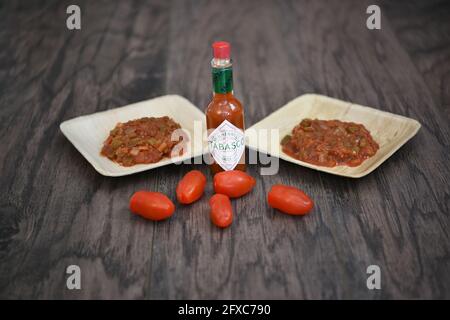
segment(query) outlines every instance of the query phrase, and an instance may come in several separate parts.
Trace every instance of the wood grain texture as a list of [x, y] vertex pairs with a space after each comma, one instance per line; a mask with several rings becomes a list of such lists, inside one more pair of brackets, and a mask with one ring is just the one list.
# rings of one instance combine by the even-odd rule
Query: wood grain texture
[[[158, 1], [77, 1], [82, 10], [82, 30], [69, 32], [65, 27], [67, 1], [2, 2], [0, 6], [0, 172], [0, 298], [76, 299], [95, 298], [248, 298], [355, 298], [359, 299], [402, 298], [450, 298], [449, 173], [448, 69], [450, 22], [441, 15], [449, 7], [439, 2], [423, 11], [423, 2], [408, 1], [406, 16], [400, 4], [382, 2], [382, 30], [371, 31], [365, 28], [367, 1], [226, 1]], [[76, 116], [116, 107], [165, 94], [181, 94], [201, 108], [205, 107], [211, 94], [209, 43], [220, 38], [232, 42], [235, 65], [235, 93], [245, 105], [248, 127], [304, 92], [323, 94], [415, 118], [424, 125], [418, 134], [371, 175], [355, 181], [322, 173], [281, 161], [278, 175], [260, 177], [253, 193], [232, 202], [237, 217], [231, 228], [220, 231], [210, 223], [206, 198], [213, 193], [209, 183], [204, 200], [187, 207], [179, 205], [172, 219], [159, 223], [147, 222], [128, 213], [128, 198], [138, 189], [159, 190], [175, 200], [174, 186], [187, 171], [197, 168], [210, 176], [206, 165], [168, 166], [131, 176], [116, 178], [101, 177], [59, 132], [59, 123]], [[269, 187], [276, 182], [299, 186], [314, 198], [317, 204], [311, 215], [301, 218], [282, 215], [269, 208], [264, 200]], [[65, 268], [72, 263], [82, 268], [82, 291], [67, 291]], [[373, 263], [381, 266], [382, 290], [369, 291], [366, 286], [366, 268]], [[255, 165], [247, 171], [258, 177], [260, 167]]]
[[434, 96], [436, 103], [447, 110], [445, 114], [447, 122], [450, 120], [448, 111], [450, 107], [450, 34], [448, 25], [448, 21], [450, 16], [450, 2], [443, 0], [439, 0], [416, 2], [412, 2], [402, 0], [393, 2], [385, 1], [385, 11], [400, 43], [406, 50], [419, 72], [423, 75], [425, 83]]

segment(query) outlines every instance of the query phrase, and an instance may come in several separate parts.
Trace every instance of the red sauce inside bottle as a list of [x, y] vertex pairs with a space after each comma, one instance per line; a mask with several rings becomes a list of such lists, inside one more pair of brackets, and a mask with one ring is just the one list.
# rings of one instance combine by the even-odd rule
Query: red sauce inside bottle
[[[213, 77], [213, 98], [206, 109], [206, 118], [208, 133], [209, 136], [213, 130], [221, 125], [226, 120], [238, 129], [242, 130], [242, 135], [244, 131], [244, 110], [240, 101], [233, 95], [232, 76], [232, 66], [230, 56], [230, 47], [228, 43], [224, 42], [216, 42], [213, 44], [214, 58], [212, 61]], [[232, 169], [246, 171], [245, 160], [245, 146], [241, 146], [244, 150], [239, 163]], [[211, 167], [212, 172], [215, 173], [227, 170], [215, 160]], [[242, 152], [239, 148], [237, 152]]]

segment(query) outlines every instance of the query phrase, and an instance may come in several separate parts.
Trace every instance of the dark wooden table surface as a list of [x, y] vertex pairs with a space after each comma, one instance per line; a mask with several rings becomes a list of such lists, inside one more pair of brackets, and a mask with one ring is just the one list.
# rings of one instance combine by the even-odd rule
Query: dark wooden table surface
[[[158, 1], [6, 1], [0, 3], [0, 173], [0, 298], [18, 298], [213, 298], [355, 298], [359, 299], [400, 298], [450, 298], [449, 144], [450, 82], [450, 3], [446, 1], [381, 1], [381, 30], [366, 29], [366, 8], [372, 1]], [[422, 123], [420, 132], [373, 173], [358, 180], [329, 175], [281, 161], [278, 175], [260, 177], [253, 193], [232, 203], [237, 216], [231, 228], [220, 230], [210, 223], [206, 199], [187, 207], [177, 205], [176, 214], [169, 220], [156, 224], [129, 214], [128, 197], [138, 189], [160, 190], [175, 199], [174, 186], [185, 173], [195, 167], [210, 175], [205, 165], [172, 165], [126, 177], [112, 178], [100, 176], [59, 131], [61, 121], [166, 94], [181, 94], [203, 110], [211, 96], [210, 44], [220, 38], [232, 42], [235, 65], [235, 93], [245, 105], [248, 127], [303, 93], [319, 93], [411, 117]], [[285, 216], [270, 209], [264, 199], [269, 187], [275, 183], [285, 183], [301, 187], [316, 200], [316, 209], [304, 218]], [[81, 6], [81, 31], [69, 31], [66, 27], [66, 7], [73, 2]], [[73, 264], [81, 266], [81, 290], [66, 289], [66, 266]], [[375, 264], [381, 268], [381, 290], [368, 290], [366, 267]], [[248, 171], [258, 177], [259, 167], [253, 164]], [[206, 195], [213, 194], [209, 184]]]

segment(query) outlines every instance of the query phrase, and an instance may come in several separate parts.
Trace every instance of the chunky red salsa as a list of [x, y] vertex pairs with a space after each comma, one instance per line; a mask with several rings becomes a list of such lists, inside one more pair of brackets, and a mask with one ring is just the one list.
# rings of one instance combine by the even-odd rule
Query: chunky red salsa
[[375, 154], [379, 148], [378, 144], [372, 137], [369, 131], [361, 124], [336, 120], [303, 119], [292, 131], [292, 134], [284, 137], [281, 142], [283, 152], [299, 160], [321, 166], [332, 167], [339, 165], [356, 166], [360, 165], [363, 161]]
[[184, 139], [181, 137], [172, 142], [172, 133], [177, 129], [181, 129], [180, 125], [167, 116], [158, 118], [152, 117], [146, 117], [129, 121], [125, 123], [118, 123], [110, 133], [103, 146], [101, 154], [118, 163], [123, 166], [131, 166], [138, 164], [154, 163], [159, 161], [164, 157], [169, 156], [174, 146]]

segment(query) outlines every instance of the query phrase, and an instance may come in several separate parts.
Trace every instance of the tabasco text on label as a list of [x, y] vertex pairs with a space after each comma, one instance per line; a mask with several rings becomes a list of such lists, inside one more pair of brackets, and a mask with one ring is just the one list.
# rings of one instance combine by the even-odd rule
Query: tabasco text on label
[[230, 58], [230, 44], [223, 41], [213, 43], [213, 58], [211, 62], [212, 70], [213, 92], [213, 98], [206, 109], [206, 118], [207, 122], [209, 151], [214, 160], [211, 166], [213, 173], [215, 173], [226, 170], [239, 170], [246, 171], [245, 163], [244, 112], [241, 102], [233, 95], [233, 83], [232, 62]]

